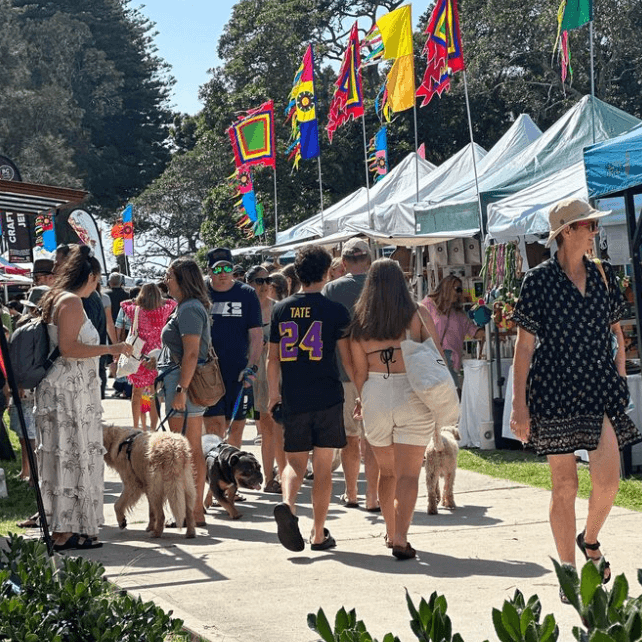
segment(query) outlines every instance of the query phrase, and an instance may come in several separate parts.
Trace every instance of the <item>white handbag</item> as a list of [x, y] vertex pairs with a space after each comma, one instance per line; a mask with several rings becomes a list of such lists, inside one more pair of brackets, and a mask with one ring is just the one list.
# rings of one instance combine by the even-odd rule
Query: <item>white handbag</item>
[[119, 356], [116, 375], [118, 377], [124, 377], [135, 374], [140, 367], [142, 350], [145, 342], [138, 335], [138, 321], [140, 306], [136, 306], [136, 308], [133, 322], [125, 342], [133, 346], [132, 355], [127, 357], [124, 353]]
[[[447, 426], [456, 426], [459, 420], [460, 411], [458, 394], [453, 380], [447, 365], [435, 345], [434, 340], [430, 336], [422, 343], [408, 339], [401, 341], [400, 345], [404, 360], [408, 380], [414, 392], [432, 413], [437, 429]], [[418, 312], [422, 325], [427, 326]]]

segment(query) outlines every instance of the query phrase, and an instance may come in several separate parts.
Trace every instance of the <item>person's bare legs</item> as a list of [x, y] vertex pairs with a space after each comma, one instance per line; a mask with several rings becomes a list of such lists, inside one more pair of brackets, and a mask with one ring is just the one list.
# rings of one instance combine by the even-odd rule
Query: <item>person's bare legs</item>
[[131, 405], [133, 424], [134, 429], [138, 429], [139, 427], [141, 415], [141, 401], [143, 390], [144, 389], [133, 386], [132, 388]]
[[225, 417], [222, 414], [217, 416], [204, 416], [203, 421], [206, 434], [214, 434], [218, 436], [222, 439], [224, 439], [228, 424]]
[[373, 509], [379, 506], [378, 491], [379, 468], [375, 457], [372, 448], [365, 438], [361, 439], [363, 445], [362, 450], [364, 458], [364, 465], [366, 484], [366, 490], [365, 509]]
[[418, 492], [418, 482], [425, 451], [425, 446], [420, 446], [397, 443], [393, 444], [396, 481], [394, 506], [395, 512], [395, 527], [393, 543], [394, 547], [406, 548], [407, 543], [407, 535], [412, 520]]
[[332, 486], [332, 464], [334, 453], [334, 448], [323, 448], [315, 447], [313, 451], [312, 461], [314, 476], [312, 492], [313, 513], [314, 525], [310, 542], [312, 544], [317, 544], [324, 541], [324, 527], [328, 511], [331, 498]]
[[275, 459], [279, 475], [282, 476], [285, 465], [285, 454], [283, 450], [283, 431], [281, 426], [275, 423], [269, 414], [265, 413], [257, 423], [257, 427], [260, 427], [262, 437], [261, 444], [261, 450], [265, 481], [266, 485], [274, 479], [273, 471]]
[[150, 397], [150, 429], [152, 432], [156, 431], [158, 424], [159, 419], [155, 401], [155, 398], [153, 390], [149, 391]]
[[292, 513], [296, 514], [296, 499], [306, 471], [308, 458], [308, 452], [285, 452], [286, 464], [281, 480], [283, 497], [283, 502], [288, 505]]
[[241, 449], [242, 443], [242, 436], [246, 421], [245, 419], [233, 421], [231, 427], [229, 436], [227, 441], [231, 445]]
[[[589, 452], [589, 466], [592, 488], [589, 500], [589, 507], [584, 538], [585, 542], [592, 544], [598, 541], [599, 533], [610, 512], [619, 488], [620, 463], [618, 442], [611, 422], [605, 416], [601, 436], [596, 450]], [[599, 559], [602, 552], [587, 549], [587, 555], [592, 558]]]
[[[33, 483], [33, 476], [31, 473], [26, 446], [24, 438], [20, 438], [19, 440], [21, 448], [21, 470], [19, 476], [19, 478], [25, 481], [31, 480]], [[35, 455], [36, 443], [35, 439], [31, 439], [30, 442], [32, 450]]]
[[396, 481], [395, 474], [395, 454], [393, 444], [383, 447], [371, 446], [373, 454], [378, 466], [379, 473], [377, 486], [379, 501], [386, 526], [387, 536], [387, 540], [391, 542], [393, 541], [395, 530], [395, 505], [394, 507]]
[[[199, 415], [194, 417], [188, 417], [187, 421], [186, 436], [191, 448], [191, 456], [196, 488], [196, 500], [193, 513], [196, 524], [205, 522], [203, 502], [206, 472], [205, 461], [202, 450], [201, 439], [202, 435], [203, 417]], [[169, 427], [172, 432], [181, 433], [183, 425], [184, 417], [180, 412], [178, 415], [172, 415], [169, 419]]]
[[551, 472], [552, 489], [549, 513], [549, 519], [559, 558], [561, 563], [575, 566], [575, 534], [576, 526], [575, 507], [578, 485], [577, 468], [575, 454], [548, 455], [548, 460]]
[[357, 503], [358, 497], [358, 492], [357, 485], [360, 466], [360, 440], [358, 436], [347, 436], [347, 444], [341, 451], [341, 462], [345, 480], [345, 498], [348, 503]]

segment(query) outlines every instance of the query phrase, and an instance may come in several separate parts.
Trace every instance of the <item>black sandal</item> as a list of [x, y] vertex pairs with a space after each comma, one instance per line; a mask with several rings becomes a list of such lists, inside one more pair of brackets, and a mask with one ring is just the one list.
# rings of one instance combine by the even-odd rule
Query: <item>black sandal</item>
[[414, 548], [408, 542], [405, 547], [393, 546], [392, 551], [392, 555], [396, 558], [400, 560], [411, 559], [416, 556], [416, 552]]
[[610, 563], [602, 556], [595, 558], [590, 557], [587, 553], [587, 549], [592, 551], [596, 551], [600, 549], [600, 545], [599, 541], [589, 544], [584, 540], [585, 531], [583, 531], [577, 535], [576, 542], [579, 548], [587, 561], [592, 561], [599, 570], [601, 564], [603, 563], [602, 577], [602, 583], [605, 584], [609, 582], [611, 578]]

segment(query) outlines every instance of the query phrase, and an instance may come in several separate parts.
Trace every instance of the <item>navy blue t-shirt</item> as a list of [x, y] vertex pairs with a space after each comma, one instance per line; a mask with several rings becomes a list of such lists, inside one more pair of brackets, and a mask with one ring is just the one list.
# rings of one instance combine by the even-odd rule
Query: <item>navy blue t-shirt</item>
[[235, 282], [232, 288], [225, 292], [216, 292], [208, 282], [208, 293], [212, 303], [211, 313], [212, 317], [211, 333], [213, 346], [219, 359], [219, 364], [224, 378], [236, 378], [247, 364], [249, 344], [249, 329], [263, 326], [260, 304], [254, 288], [243, 283]]
[[279, 344], [279, 356], [282, 374], [282, 397], [284, 411], [289, 414], [324, 410], [344, 401], [343, 389], [335, 356], [337, 341], [343, 338], [350, 321], [349, 311], [341, 304], [330, 300], [320, 293], [298, 293], [274, 305], [272, 314], [270, 342]]

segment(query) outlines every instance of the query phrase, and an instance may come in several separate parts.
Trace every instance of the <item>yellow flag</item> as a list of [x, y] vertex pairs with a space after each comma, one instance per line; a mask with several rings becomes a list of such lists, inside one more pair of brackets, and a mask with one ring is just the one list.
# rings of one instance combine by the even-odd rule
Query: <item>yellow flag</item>
[[387, 77], [387, 85], [388, 97], [387, 101], [393, 112], [400, 112], [412, 108], [415, 103], [415, 90], [414, 59], [412, 54], [396, 58]]
[[413, 51], [412, 29], [411, 22], [411, 5], [405, 5], [386, 14], [379, 19], [377, 23], [384, 45], [383, 59], [395, 59], [403, 56], [412, 55]]

